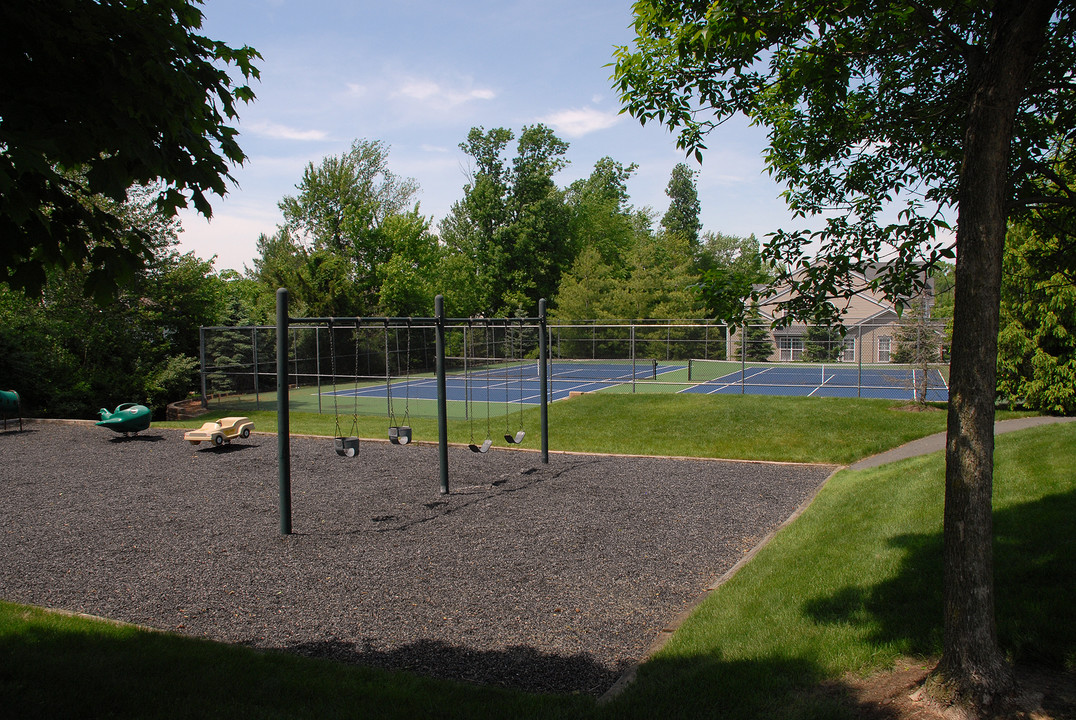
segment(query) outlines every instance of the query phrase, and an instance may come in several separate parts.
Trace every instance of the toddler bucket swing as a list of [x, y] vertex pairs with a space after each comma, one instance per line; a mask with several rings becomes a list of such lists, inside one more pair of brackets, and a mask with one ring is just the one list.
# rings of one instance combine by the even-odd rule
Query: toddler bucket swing
[[[333, 321], [330, 317], [329, 324], [331, 364], [335, 425], [334, 449], [337, 455], [349, 458], [355, 457], [359, 451], [359, 440], [357, 433], [358, 400], [357, 387], [353, 391], [354, 407], [352, 417], [351, 436], [344, 436], [341, 431], [340, 420], [338, 408], [336, 358]], [[358, 372], [359, 341], [358, 326], [356, 323], [355, 330], [355, 381], [357, 384]]]
[[[386, 326], [386, 391], [391, 425], [388, 429], [388, 438], [392, 444], [401, 445], [408, 445], [412, 439], [412, 429], [409, 425], [409, 397], [410, 375], [410, 322], [408, 322], [407, 331], [407, 352], [405, 360], [406, 365], [405, 372], [405, 401], [404, 424], [398, 425], [392, 402], [390, 369], [391, 365], [388, 349], [388, 329]], [[399, 352], [398, 328], [396, 333], [397, 357]]]

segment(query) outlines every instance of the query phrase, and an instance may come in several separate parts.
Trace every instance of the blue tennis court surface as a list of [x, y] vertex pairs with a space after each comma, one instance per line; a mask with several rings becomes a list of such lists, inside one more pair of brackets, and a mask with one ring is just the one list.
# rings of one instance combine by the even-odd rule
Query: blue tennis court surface
[[927, 370], [926, 383], [922, 370], [903, 367], [861, 369], [853, 364], [847, 367], [834, 366], [800, 367], [790, 365], [764, 367], [751, 367], [731, 372], [719, 377], [694, 384], [680, 392], [710, 394], [748, 394], [826, 397], [858, 397], [874, 399], [914, 400], [925, 385], [928, 402], [947, 402], [948, 390], [943, 375], [936, 369]]
[[[564, 399], [576, 392], [596, 392], [632, 384], [638, 393], [675, 392], [702, 394], [737, 394], [830, 397], [857, 397], [874, 399], [913, 400], [924, 385], [922, 370], [904, 367], [813, 366], [792, 364], [740, 368], [714, 378], [685, 382], [688, 372], [686, 361], [670, 362], [637, 361], [633, 364], [555, 361], [550, 364], [548, 384], [550, 402]], [[446, 399], [453, 402], [538, 404], [541, 398], [537, 362], [529, 361], [523, 363], [503, 364], [493, 369], [475, 369], [464, 375], [451, 375], [446, 378]], [[436, 400], [437, 394], [436, 379], [424, 376], [417, 378], [399, 378], [387, 383], [323, 392], [323, 396], [385, 398], [391, 393], [393, 399]], [[941, 372], [931, 369], [927, 378], [927, 401], [948, 401], [948, 390]]]

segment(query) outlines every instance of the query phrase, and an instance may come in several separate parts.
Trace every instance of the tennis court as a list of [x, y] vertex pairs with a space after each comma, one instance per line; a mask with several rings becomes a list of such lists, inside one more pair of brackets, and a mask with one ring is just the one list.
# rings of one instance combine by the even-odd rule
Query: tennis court
[[[471, 359], [465, 366], [463, 359], [449, 359], [454, 367], [446, 375], [446, 400], [451, 403], [492, 404], [521, 403], [527, 405], [539, 405], [541, 397], [539, 364], [537, 360], [485, 363]], [[549, 401], [565, 399], [575, 392], [593, 392], [645, 382], [651, 385], [662, 373], [687, 368], [684, 363], [675, 366], [663, 365], [652, 359], [630, 361], [553, 360], [548, 364]], [[436, 378], [424, 375], [420, 377], [400, 378], [391, 381], [332, 390], [322, 390], [323, 397], [336, 397], [341, 408], [345, 408], [350, 398], [374, 398], [386, 400], [391, 396], [394, 408], [402, 401], [413, 400], [418, 401], [437, 400]]]
[[744, 364], [720, 361], [691, 360], [689, 364], [688, 376], [692, 383], [681, 392], [708, 394], [748, 394], [825, 397], [857, 397], [874, 399], [913, 400], [921, 399], [930, 402], [946, 402], [948, 398], [947, 384], [941, 369], [934, 367], [923, 368], [894, 364], [873, 364], [869, 365], [792, 363], [782, 364]]
[[[937, 368], [924, 369], [894, 364], [877, 365], [788, 363], [745, 364], [729, 361], [696, 360], [664, 361], [649, 359], [594, 361], [557, 359], [549, 362], [547, 378], [550, 402], [566, 399], [574, 393], [605, 392], [729, 394], [829, 397], [857, 397], [873, 399], [914, 400], [925, 394], [926, 402], [947, 402], [949, 393], [943, 373]], [[491, 406], [493, 414], [508, 413], [514, 404], [538, 405], [541, 397], [538, 361], [482, 363], [473, 361], [466, 367], [461, 362], [446, 378], [446, 401], [457, 408], [453, 416], [467, 416], [467, 406], [481, 406], [481, 415]], [[435, 378], [424, 376], [343, 388], [321, 390], [322, 397], [332, 397], [342, 410], [355, 399], [389, 401], [397, 413], [401, 402], [415, 401], [418, 405], [438, 398]]]

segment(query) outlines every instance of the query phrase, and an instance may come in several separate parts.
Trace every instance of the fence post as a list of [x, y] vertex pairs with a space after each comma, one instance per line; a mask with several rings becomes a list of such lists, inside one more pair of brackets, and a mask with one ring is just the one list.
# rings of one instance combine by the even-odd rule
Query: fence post
[[201, 404], [203, 409], [208, 409], [208, 402], [206, 376], [206, 351], [205, 326], [199, 328], [200, 344], [200, 369], [201, 391]]
[[541, 448], [541, 460], [542, 464], [548, 464], [548, 385], [547, 346], [546, 299], [542, 297], [539, 301], [539, 317], [538, 321], [539, 339], [539, 378], [541, 399], [540, 404]]
[[856, 342], [856, 351], [858, 359], [858, 372], [857, 393], [857, 397], [862, 397], [862, 381], [863, 351], [862, 344], [863, 328], [860, 324], [857, 329], [858, 331], [858, 336]]
[[745, 325], [741, 327], [741, 395], [745, 394], [746, 366], [746, 350], [747, 334], [746, 332], [747, 326]]
[[254, 371], [254, 376], [253, 380], [254, 388], [254, 392], [256, 400], [256, 409], [260, 410], [259, 374], [259, 362], [257, 348], [257, 326], [251, 326], [252, 342], [252, 356]]
[[322, 396], [320, 378], [321, 378], [320, 365], [320, 327], [315, 325], [315, 341], [316, 363], [317, 381], [318, 415], [322, 414]]

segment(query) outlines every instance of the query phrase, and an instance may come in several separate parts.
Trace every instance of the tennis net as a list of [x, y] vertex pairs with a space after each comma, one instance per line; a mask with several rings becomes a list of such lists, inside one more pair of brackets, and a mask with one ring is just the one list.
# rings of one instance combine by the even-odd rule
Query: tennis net
[[[575, 359], [557, 358], [548, 360], [547, 376], [550, 381], [582, 381], [620, 383], [656, 379], [658, 372], [658, 361], [652, 358], [618, 359]], [[491, 381], [534, 380], [540, 378], [540, 365], [537, 359], [513, 360], [466, 357], [446, 357], [446, 375], [480, 381], [487, 378]]]

